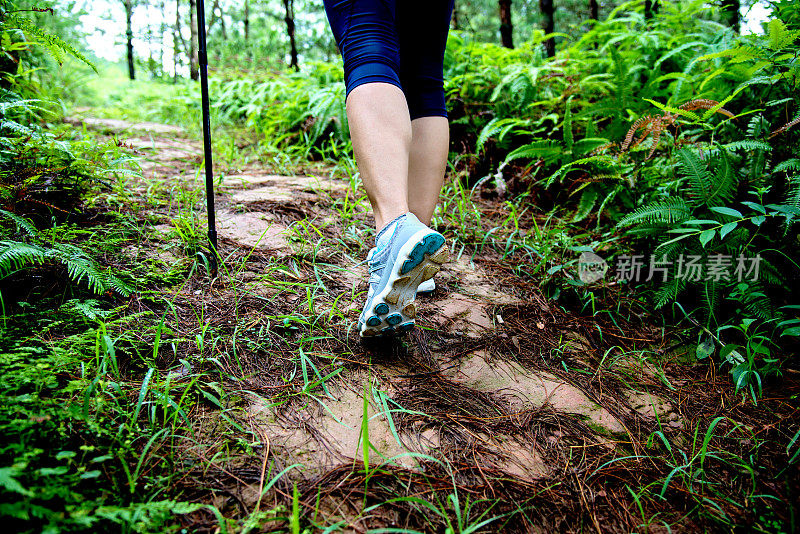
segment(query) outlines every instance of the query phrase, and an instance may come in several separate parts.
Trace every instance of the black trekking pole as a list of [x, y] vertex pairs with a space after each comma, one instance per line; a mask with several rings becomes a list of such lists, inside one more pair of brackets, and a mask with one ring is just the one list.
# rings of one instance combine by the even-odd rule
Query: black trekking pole
[[198, 28], [198, 54], [201, 83], [203, 126], [205, 169], [206, 173], [206, 187], [208, 222], [208, 237], [211, 248], [210, 266], [212, 279], [217, 273], [217, 239], [214, 198], [213, 179], [213, 169], [211, 139], [208, 75], [208, 63], [206, 43], [206, 28], [204, 8], [204, 0], [196, 0]]

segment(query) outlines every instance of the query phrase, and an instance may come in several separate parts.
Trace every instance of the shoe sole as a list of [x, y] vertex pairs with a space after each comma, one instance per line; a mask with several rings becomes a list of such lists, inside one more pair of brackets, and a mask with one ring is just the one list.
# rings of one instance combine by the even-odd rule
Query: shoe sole
[[401, 249], [394, 264], [394, 269], [386, 284], [384, 290], [373, 298], [371, 313], [361, 326], [360, 335], [364, 337], [395, 335], [411, 330], [415, 326], [416, 308], [414, 303], [418, 286], [438, 273], [442, 264], [448, 260], [449, 256], [443, 236], [427, 229], [418, 231]]

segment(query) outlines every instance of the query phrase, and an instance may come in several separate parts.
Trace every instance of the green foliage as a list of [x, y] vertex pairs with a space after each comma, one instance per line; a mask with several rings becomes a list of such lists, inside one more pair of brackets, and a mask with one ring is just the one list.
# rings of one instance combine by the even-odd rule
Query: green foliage
[[40, 46], [48, 52], [57, 61], [59, 65], [63, 64], [65, 55], [71, 56], [90, 66], [97, 73], [97, 69], [94, 64], [73, 46], [57, 35], [53, 34], [38, 26], [27, 17], [17, 14], [12, 14], [4, 18], [0, 18], [0, 37], [6, 46], [11, 44], [10, 34], [15, 30], [20, 30], [24, 37], [24, 44]]
[[31, 266], [57, 263], [63, 265], [67, 270], [68, 277], [76, 284], [85, 282], [89, 289], [98, 294], [112, 291], [123, 296], [128, 296], [133, 292], [133, 288], [128, 284], [112, 273], [110, 269], [101, 269], [92, 258], [77, 246], [63, 243], [50, 247], [16, 241], [0, 241], [0, 280], [11, 276]]

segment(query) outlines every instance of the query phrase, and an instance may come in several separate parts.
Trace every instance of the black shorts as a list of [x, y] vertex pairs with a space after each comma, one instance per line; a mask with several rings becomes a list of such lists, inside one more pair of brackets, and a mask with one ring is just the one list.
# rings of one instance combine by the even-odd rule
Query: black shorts
[[380, 82], [394, 84], [404, 92], [412, 119], [428, 116], [447, 116], [443, 83], [443, 60], [454, 0], [324, 0], [325, 10], [337, 44], [341, 50], [344, 62], [345, 82], [348, 95], [356, 87], [365, 83]]

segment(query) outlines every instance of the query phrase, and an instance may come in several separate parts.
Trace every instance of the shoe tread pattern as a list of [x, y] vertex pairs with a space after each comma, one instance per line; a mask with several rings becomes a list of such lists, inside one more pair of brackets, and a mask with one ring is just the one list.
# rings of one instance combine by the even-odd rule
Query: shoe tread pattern
[[449, 257], [444, 238], [436, 232], [432, 232], [419, 241], [409, 252], [397, 272], [389, 291], [381, 301], [373, 304], [372, 314], [361, 329], [361, 335], [365, 337], [395, 335], [409, 331], [415, 326], [416, 308], [414, 302], [418, 285], [438, 273], [442, 265]]

